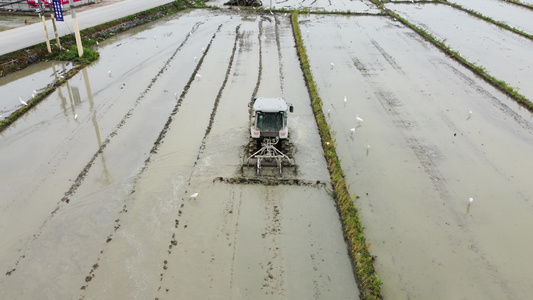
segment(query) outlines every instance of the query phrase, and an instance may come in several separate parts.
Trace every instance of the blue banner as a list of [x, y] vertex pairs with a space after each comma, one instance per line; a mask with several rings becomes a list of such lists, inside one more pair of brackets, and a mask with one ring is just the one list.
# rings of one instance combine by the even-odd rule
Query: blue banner
[[52, 0], [53, 7], [54, 9], [54, 13], [56, 21], [64, 21], [62, 7], [60, 0]]

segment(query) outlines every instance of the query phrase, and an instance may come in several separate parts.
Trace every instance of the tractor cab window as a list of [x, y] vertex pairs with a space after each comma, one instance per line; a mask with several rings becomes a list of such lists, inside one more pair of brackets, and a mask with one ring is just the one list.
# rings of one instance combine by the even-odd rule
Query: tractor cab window
[[259, 130], [267, 132], [275, 132], [281, 130], [283, 127], [283, 112], [275, 113], [269, 113], [257, 112], [257, 126]]

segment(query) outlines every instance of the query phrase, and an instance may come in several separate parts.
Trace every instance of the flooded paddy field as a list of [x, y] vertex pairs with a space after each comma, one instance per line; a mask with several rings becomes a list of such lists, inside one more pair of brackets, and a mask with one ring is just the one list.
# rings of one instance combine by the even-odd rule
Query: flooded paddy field
[[[152, 298], [234, 298], [259, 299], [329, 298], [357, 299], [359, 295], [331, 190], [328, 173], [307, 92], [296, 54], [289, 17], [281, 15], [264, 16], [195, 10], [131, 31], [100, 44], [100, 60], [82, 71], [1, 134], [2, 183], [0, 266], [0, 298], [32, 299], [37, 295], [50, 299], [79, 298], [94, 299], [117, 298], [143, 299]], [[297, 150], [294, 157], [299, 167], [298, 181], [292, 184], [270, 185], [239, 183], [239, 172], [249, 133], [249, 103], [254, 96], [283, 96], [295, 106], [295, 113], [290, 116], [291, 140]], [[196, 199], [189, 198], [194, 191], [200, 193]]]
[[[233, 10], [195, 10], [179, 14], [129, 31], [99, 44], [100, 60], [84, 69], [1, 133], [0, 212], [0, 298], [91, 299], [207, 299], [357, 299], [359, 294], [332, 194], [328, 173], [295, 46], [289, 14]], [[533, 149], [533, 115], [444, 54], [399, 22], [383, 16], [299, 15], [299, 21], [310, 62], [351, 193], [360, 195], [356, 201], [386, 299], [528, 299], [533, 273], [528, 251], [533, 245], [528, 229], [533, 226], [533, 188], [528, 180], [533, 164], [528, 158]], [[506, 81], [531, 100], [531, 42], [446, 5], [389, 3], [385, 7], [395, 10], [501, 80]], [[298, 170], [297, 181], [259, 182], [242, 178], [240, 170], [249, 140], [249, 102], [256, 96], [283, 97], [296, 108], [289, 118], [290, 137]], [[1, 113], [7, 115], [22, 105], [17, 97], [26, 100], [72, 66], [50, 61], [0, 79]], [[273, 1], [271, 7], [373, 13], [379, 12], [369, 1], [288, 1]], [[496, 20], [505, 20], [489, 14], [492, 4], [478, 10]]]
[[467, 9], [475, 11], [496, 21], [502, 22], [512, 27], [527, 33], [533, 36], [533, 22], [530, 21], [533, 16], [533, 10], [508, 2], [497, 0], [455, 0], [451, 2], [458, 4]]
[[[532, 186], [529, 181], [532, 162], [528, 158], [533, 149], [533, 115], [451, 59], [401, 23], [385, 17], [369, 16], [300, 16], [300, 24], [315, 80], [324, 104], [323, 109], [336, 135], [337, 149], [351, 192], [359, 195], [356, 205], [360, 210], [367, 240], [376, 259], [377, 272], [383, 282], [383, 291], [387, 299], [527, 299], [532, 292], [529, 282], [533, 279], [530, 256], [526, 250], [533, 246], [532, 240], [527, 237], [533, 224]], [[491, 38], [495, 32], [490, 30], [483, 34], [463, 33], [462, 38], [479, 41]], [[405, 15], [422, 18], [415, 5], [400, 6]], [[438, 14], [446, 15], [447, 7], [429, 5], [419, 11], [438, 9]], [[443, 28], [440, 34], [450, 40], [455, 37]], [[477, 55], [471, 54], [475, 58], [482, 58], [484, 49], [477, 47]], [[463, 45], [454, 39], [450, 45]], [[458, 30], [465, 31], [468, 26], [461, 25]], [[454, 19], [450, 19], [443, 23], [452, 24]]]
[[[425, 5], [395, 4], [390, 3], [385, 6], [406, 18], [413, 24], [422, 28], [450, 47], [470, 62], [474, 63], [478, 66], [485, 68], [488, 73], [498, 79], [504, 81], [528, 99], [533, 99], [533, 88], [528, 79], [533, 77], [533, 57], [530, 52], [533, 47], [533, 41], [506, 30], [446, 5], [424, 4]], [[532, 11], [529, 16], [533, 15]]]
[[[295, 9], [306, 9], [312, 11], [326, 11], [331, 12], [335, 11], [339, 12], [346, 11], [361, 13], [368, 13], [375, 14], [379, 13], [379, 9], [369, 1], [362, 0], [346, 1], [316, 0], [306, 0], [302, 1], [290, 0], [262, 0], [263, 8], [267, 10], [271, 9], [275, 10], [288, 9], [290, 10]], [[207, 2], [211, 5], [221, 7], [230, 7], [223, 4], [229, 2], [227, 0], [216, 0]], [[232, 8], [237, 10], [237, 7]]]

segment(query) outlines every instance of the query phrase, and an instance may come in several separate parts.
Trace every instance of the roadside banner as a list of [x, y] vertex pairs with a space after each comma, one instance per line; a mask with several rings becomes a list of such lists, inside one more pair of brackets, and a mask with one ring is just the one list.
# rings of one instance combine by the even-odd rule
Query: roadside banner
[[64, 21], [64, 19], [62, 9], [61, 0], [52, 0], [54, 11], [54, 13], [56, 21]]

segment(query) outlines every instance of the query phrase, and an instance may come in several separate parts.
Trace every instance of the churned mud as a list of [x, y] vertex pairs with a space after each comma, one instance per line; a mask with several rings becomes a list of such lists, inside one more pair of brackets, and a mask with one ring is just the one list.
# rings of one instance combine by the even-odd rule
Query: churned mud
[[[101, 60], [78, 74], [3, 133], [2, 155], [17, 152], [9, 166], [14, 172], [3, 174], [3, 193], [9, 201], [2, 202], [2, 241], [0, 267], [6, 272], [1, 275], [1, 298], [31, 298], [38, 293], [47, 298], [160, 298], [332, 298], [357, 299], [359, 294], [331, 191], [328, 173], [297, 57], [288, 15], [265, 16], [201, 11], [194, 11], [135, 30], [100, 44]], [[248, 140], [249, 120], [248, 102], [256, 95], [284, 97], [294, 105], [296, 110], [289, 120], [295, 160], [299, 163], [298, 176], [289, 179], [243, 178], [239, 173]]]

